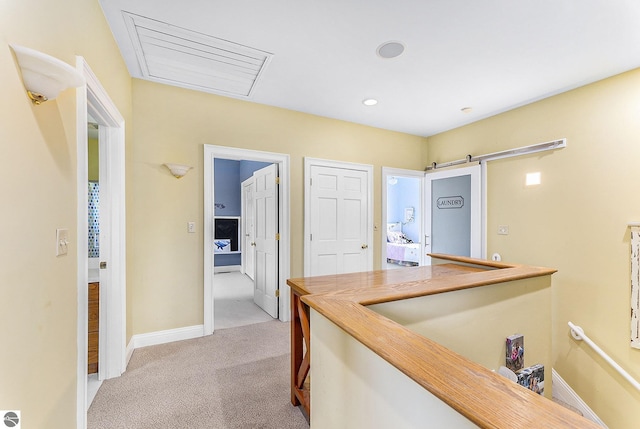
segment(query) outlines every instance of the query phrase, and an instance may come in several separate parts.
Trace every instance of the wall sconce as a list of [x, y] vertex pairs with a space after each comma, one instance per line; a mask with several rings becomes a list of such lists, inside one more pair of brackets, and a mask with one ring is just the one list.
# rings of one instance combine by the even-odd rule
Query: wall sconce
[[79, 87], [85, 83], [84, 77], [70, 65], [58, 59], [38, 51], [28, 48], [16, 45], [10, 45], [15, 54], [19, 66], [21, 70], [23, 82], [28, 95], [34, 104], [38, 105], [45, 101], [55, 99], [61, 91], [70, 88]]
[[167, 164], [162, 164], [167, 167], [176, 178], [180, 178], [184, 176], [193, 167], [185, 165], [172, 163], [165, 163]]

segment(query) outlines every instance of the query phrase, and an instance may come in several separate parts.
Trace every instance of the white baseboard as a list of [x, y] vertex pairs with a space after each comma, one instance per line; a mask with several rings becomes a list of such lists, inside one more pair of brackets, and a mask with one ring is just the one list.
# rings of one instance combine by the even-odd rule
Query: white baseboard
[[168, 330], [152, 332], [150, 333], [133, 335], [126, 349], [126, 362], [127, 366], [135, 349], [143, 347], [190, 339], [202, 337], [204, 334], [204, 325], [196, 325], [192, 326]]
[[605, 428], [608, 428], [605, 424], [595, 413], [576, 393], [562, 378], [556, 371], [555, 369], [552, 369], [552, 387], [553, 397], [559, 399], [581, 411], [584, 417], [600, 425]]
[[127, 345], [126, 350], [126, 354], [125, 358], [126, 360], [125, 365], [125, 369], [128, 367], [129, 363], [134, 351], [134, 338], [133, 336]]
[[215, 266], [214, 269], [214, 273], [225, 272], [241, 271], [243, 266], [239, 265], [230, 265], [228, 266]]

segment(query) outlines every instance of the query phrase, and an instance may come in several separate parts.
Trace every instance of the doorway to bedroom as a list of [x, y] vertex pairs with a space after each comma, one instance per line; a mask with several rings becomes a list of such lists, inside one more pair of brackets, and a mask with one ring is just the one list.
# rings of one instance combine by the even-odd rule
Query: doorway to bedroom
[[484, 252], [482, 211], [483, 203], [483, 183], [480, 164], [431, 172], [397, 169], [382, 167], [382, 199], [383, 203], [381, 241], [382, 269], [390, 269], [431, 264], [430, 253], [439, 253], [477, 258], [483, 258]]
[[[285, 280], [290, 276], [289, 262], [289, 155], [213, 145], [204, 145], [204, 210], [205, 220], [203, 229], [204, 245], [204, 335], [211, 335], [218, 326], [215, 322], [218, 318], [215, 310], [222, 298], [216, 295], [231, 275], [242, 275], [242, 279], [253, 283], [253, 302], [272, 317], [287, 322], [290, 316], [288, 287]], [[234, 205], [240, 206], [240, 211], [228, 212], [231, 201], [219, 187], [229, 181], [229, 177], [216, 177], [223, 169], [219, 160], [233, 161], [238, 169]], [[252, 172], [254, 184], [251, 208], [243, 208], [243, 182], [246, 186], [246, 178], [240, 179], [239, 166], [264, 167]], [[242, 258], [242, 251], [248, 247], [256, 247], [252, 252], [253, 280], [246, 274], [248, 262]], [[246, 229], [250, 223], [244, 223], [248, 210], [254, 212], [252, 233]], [[223, 264], [217, 264], [224, 258], [236, 258]], [[246, 233], [250, 233], [252, 239], [247, 246]], [[216, 235], [218, 222], [223, 235]], [[231, 280], [236, 286], [239, 282]]]
[[[259, 220], [268, 211], [262, 210], [264, 199], [260, 199], [257, 191], [263, 177], [276, 168], [273, 163], [241, 159], [214, 158], [214, 190], [216, 197], [214, 204], [214, 235], [213, 240], [214, 272], [216, 283], [214, 288], [215, 322], [216, 328], [227, 328], [268, 321], [277, 317], [277, 302], [265, 299], [263, 290], [268, 279], [262, 263], [266, 259], [261, 257], [262, 244], [258, 239], [267, 220], [271, 228], [276, 229], [277, 218]], [[272, 276], [272, 287], [275, 288], [276, 278]]]
[[422, 257], [424, 248], [423, 235], [423, 195], [424, 173], [417, 171], [383, 168], [383, 194], [385, 198], [382, 233], [383, 242], [382, 247], [382, 269], [392, 269], [422, 265], [424, 261]]

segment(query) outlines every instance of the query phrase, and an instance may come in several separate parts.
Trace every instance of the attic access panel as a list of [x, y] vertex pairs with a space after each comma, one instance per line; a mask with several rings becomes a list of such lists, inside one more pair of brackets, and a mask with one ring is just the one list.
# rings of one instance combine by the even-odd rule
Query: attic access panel
[[230, 96], [246, 98], [250, 97], [260, 77], [273, 54], [253, 48], [130, 13], [123, 12], [125, 22], [133, 45], [140, 69], [143, 78], [161, 83]]

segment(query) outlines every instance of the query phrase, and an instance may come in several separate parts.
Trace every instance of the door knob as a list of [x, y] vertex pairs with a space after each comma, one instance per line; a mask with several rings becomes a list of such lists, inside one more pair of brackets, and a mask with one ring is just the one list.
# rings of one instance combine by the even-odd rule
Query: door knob
[[253, 242], [252, 241], [251, 246], [256, 246], [256, 244], [257, 243]]
[[367, 249], [368, 247], [368, 245], [366, 244], [362, 244], [361, 248], [363, 249]]

